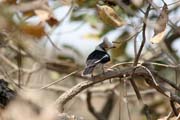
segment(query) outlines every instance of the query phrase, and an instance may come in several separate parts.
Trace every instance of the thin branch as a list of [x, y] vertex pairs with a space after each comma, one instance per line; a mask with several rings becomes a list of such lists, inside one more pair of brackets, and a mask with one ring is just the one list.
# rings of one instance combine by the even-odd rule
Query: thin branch
[[86, 97], [87, 105], [88, 109], [97, 120], [103, 120], [102, 116], [97, 112], [91, 103], [91, 98], [92, 100], [91, 96], [92, 97], [91, 93], [92, 94], [91, 92], [87, 91], [87, 99]]
[[153, 81], [156, 86], [158, 86], [158, 84], [155, 79], [152, 73], [147, 67], [143, 66], [139, 66], [137, 67], [141, 67], [145, 69], [149, 74], [152, 78]]
[[127, 107], [128, 115], [129, 120], [132, 120], [129, 107], [128, 99], [127, 86], [125, 82], [124, 80], [124, 86], [123, 84], [125, 91], [125, 96], [124, 94], [126, 106]]
[[[147, 8], [144, 18], [145, 22], [144, 20], [143, 29], [141, 30], [143, 30], [142, 34], [144, 35], [142, 35], [143, 39], [142, 42], [140, 46], [140, 48], [136, 56], [135, 55], [135, 59], [133, 65], [133, 66], [137, 66], [141, 53], [146, 41], [146, 33], [145, 35], [146, 31], [146, 21], [148, 17], [149, 12], [151, 7], [151, 4], [149, 4], [149, 6]], [[148, 120], [151, 120], [151, 115], [150, 117], [148, 106], [145, 104], [144, 104], [140, 93], [136, 84], [134, 80], [134, 76], [133, 76], [136, 69], [137, 68], [134, 68], [131, 74], [131, 78], [129, 79], [134, 90], [138, 99], [140, 102], [141, 103], [142, 103], [145, 109], [144, 110], [146, 117]]]
[[[138, 64], [143, 65], [153, 65], [163, 67], [169, 68], [176, 69], [180, 68], [180, 64], [175, 65], [171, 65], [159, 63], [153, 62], [138, 62]], [[134, 63], [135, 62], [129, 61], [131, 62], [125, 62], [119, 63], [114, 65], [109, 68], [110, 69], [123, 65], [127, 65], [130, 64], [130, 65]]]
[[62, 51], [62, 49], [57, 46], [53, 41], [47, 33], [46, 36], [53, 47], [60, 51]]
[[138, 52], [136, 57], [135, 58], [133, 66], [136, 66], [138, 63], [139, 58], [141, 54], [143, 48], [146, 41], [146, 31], [145, 33], [146, 29], [146, 22], [151, 6], [151, 5], [150, 3], [146, 11], [144, 19], [145, 21], [144, 20], [143, 31], [142, 29], [143, 33], [142, 32], [143, 36], [142, 34], [143, 39], [142, 42], [140, 46], [140, 48]]
[[138, 35], [142, 30], [139, 30], [139, 31], [131, 35], [131, 36], [124, 40], [119, 42], [117, 41], [113, 41], [113, 43], [120, 44], [121, 44], [130, 40]]
[[62, 78], [60, 78], [60, 79], [53, 82], [40, 88], [39, 90], [41, 90], [49, 87], [57, 83], [62, 81], [71, 76], [74, 74], [75, 74], [79, 71], [75, 71], [67, 75]]

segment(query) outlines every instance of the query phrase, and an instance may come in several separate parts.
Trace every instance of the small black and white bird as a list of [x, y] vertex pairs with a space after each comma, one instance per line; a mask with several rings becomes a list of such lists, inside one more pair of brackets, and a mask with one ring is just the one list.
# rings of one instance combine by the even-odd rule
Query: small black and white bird
[[[93, 71], [97, 65], [102, 64], [102, 66], [103, 68], [103, 64], [104, 64], [110, 61], [110, 56], [107, 52], [108, 49], [114, 48], [116, 47], [112, 44], [114, 43], [109, 42], [107, 38], [106, 37], [102, 40], [104, 41], [98, 45], [95, 49], [87, 58], [86, 62], [86, 66], [82, 74], [82, 76], [86, 76], [90, 75], [93, 76]], [[104, 70], [103, 71], [104, 73]]]

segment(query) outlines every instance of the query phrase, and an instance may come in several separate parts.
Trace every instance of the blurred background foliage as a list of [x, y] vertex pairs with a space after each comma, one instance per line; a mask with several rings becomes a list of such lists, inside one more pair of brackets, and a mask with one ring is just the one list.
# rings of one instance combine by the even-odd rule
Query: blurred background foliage
[[[110, 40], [114, 42], [116, 48], [111, 50], [110, 53], [112, 58], [111, 62], [107, 64], [106, 68], [107, 68], [118, 63], [129, 62], [131, 64], [123, 64], [119, 69], [130, 67], [133, 61], [142, 40], [142, 27], [144, 19], [144, 13], [150, 1], [142, 0], [0, 0], [0, 78], [3, 78], [13, 86], [13, 89], [20, 89], [16, 86], [21, 86], [22, 88], [35, 89], [40, 88], [76, 70], [81, 71], [85, 64], [85, 59], [89, 52], [83, 42], [76, 43], [70, 33], [65, 33], [72, 37], [71, 43], [83, 47], [79, 49], [71, 45], [65, 44], [61, 44], [61, 42], [56, 42], [51, 35], [55, 32], [59, 32], [60, 27], [66, 28], [67, 27], [62, 25], [68, 20], [69, 23], [81, 23], [89, 25], [92, 30], [97, 31], [94, 33], [88, 33], [84, 32], [82, 36], [86, 39], [93, 39], [97, 43], [99, 43], [102, 37], [112, 34], [113, 38], [109, 37]], [[152, 5], [148, 19], [146, 33], [147, 40], [140, 60], [142, 62], [153, 62], [171, 65], [179, 65], [180, 25], [179, 20], [180, 22], [180, 0], [154, 1], [152, 1]], [[118, 85], [110, 90], [104, 91], [100, 89], [101, 87], [105, 88], [109, 85], [116, 85], [117, 81], [110, 83], [109, 82], [92, 87], [92, 91], [94, 87], [100, 88], [99, 92], [92, 92], [92, 105], [98, 110], [102, 112], [102, 108], [106, 106], [106, 101], [110, 95], [114, 99], [109, 101], [112, 103], [110, 112], [105, 119], [114, 120], [120, 119], [125, 120], [132, 118], [132, 120], [145, 120], [144, 114], [139, 111], [143, 111], [142, 105], [140, 106], [132, 89], [128, 82], [124, 79], [126, 86], [122, 91], [122, 86]], [[171, 109], [167, 99], [152, 89], [142, 80], [144, 78], [136, 78], [139, 87], [143, 94], [143, 99], [149, 106], [154, 120], [168, 115]], [[65, 112], [69, 114], [73, 114], [78, 116], [82, 116], [86, 119], [94, 120], [96, 119], [88, 110], [86, 102], [86, 91], [76, 97], [66, 105]], [[153, 31], [156, 25], [156, 21], [160, 15], [165, 1], [168, 7], [168, 21], [162, 41], [156, 44], [152, 44], [150, 40], [153, 36]], [[78, 83], [84, 80], [79, 74], [67, 78], [71, 80], [63, 81], [45, 89], [45, 90], [53, 95], [54, 100], [61, 94]], [[150, 65], [148, 67], [162, 75], [164, 77], [175, 82], [178, 86], [180, 81], [179, 70], [172, 69], [169, 67]], [[58, 18], [64, 14], [63, 7], [67, 7], [68, 10], [64, 17]], [[81, 53], [83, 48], [83, 52], [88, 52], [85, 56]], [[73, 30], [78, 31], [83, 25]], [[95, 48], [95, 44], [90, 44], [93, 49]], [[109, 93], [107, 95], [107, 91], [113, 91], [113, 94]], [[55, 13], [56, 9], [60, 9], [56, 15]], [[123, 101], [123, 99], [127, 100], [129, 105]]]

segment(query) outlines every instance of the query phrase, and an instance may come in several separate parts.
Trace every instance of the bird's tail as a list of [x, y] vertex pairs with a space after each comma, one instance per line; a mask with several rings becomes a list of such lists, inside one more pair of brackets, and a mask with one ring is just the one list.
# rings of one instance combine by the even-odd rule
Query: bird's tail
[[93, 70], [94, 70], [95, 66], [90, 66], [92, 67], [86, 67], [83, 72], [82, 74], [83, 76], [87, 75], [92, 74]]

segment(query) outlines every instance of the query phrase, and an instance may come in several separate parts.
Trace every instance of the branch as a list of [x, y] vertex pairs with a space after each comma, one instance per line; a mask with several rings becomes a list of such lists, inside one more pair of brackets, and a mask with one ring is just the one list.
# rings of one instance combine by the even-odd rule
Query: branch
[[[95, 84], [99, 83], [103, 81], [108, 80], [111, 78], [122, 77], [125, 75], [130, 75], [130, 72], [131, 74], [133, 68], [129, 68], [119, 71], [108, 71], [103, 74], [102, 74], [95, 76], [89, 80], [88, 81], [84, 81], [76, 85], [62, 94], [56, 101], [56, 105], [57, 104], [59, 109], [61, 110], [59, 111], [63, 111], [64, 104], [65, 104], [76, 95], [82, 91]], [[85, 79], [87, 79], [86, 77]]]
[[146, 23], [148, 22], [146, 22], [151, 6], [151, 5], [150, 3], [146, 11], [144, 19], [145, 20], [143, 26], [143, 31], [142, 29], [143, 33], [143, 36], [142, 34], [143, 39], [139, 50], [136, 57], [135, 56], [135, 60], [133, 66], [136, 66], [138, 63], [139, 58], [141, 54], [143, 48], [146, 41], [146, 37], [145, 33], [146, 29]]
[[[89, 78], [89, 80], [88, 81], [84, 81], [79, 83], [70, 89], [64, 92], [56, 101], [56, 103], [60, 111], [62, 112], [64, 108], [64, 105], [75, 96], [79, 93], [93, 85], [101, 82], [107, 80], [114, 78], [123, 78], [124, 76], [128, 77], [131, 76], [133, 68], [134, 67], [129, 67], [131, 68], [128, 68], [116, 71], [107, 71], [103, 74], [98, 75], [93, 77], [94, 78]], [[140, 76], [148, 80], [145, 81], [149, 82], [148, 84], [153, 88], [167, 97], [168, 97], [174, 101], [175, 101], [180, 104], [180, 97], [179, 97], [171, 92], [169, 89], [165, 88], [159, 82], [159, 86], [156, 86], [152, 80], [152, 77], [147, 73], [149, 72], [144, 71], [143, 68], [138, 68], [134, 73], [134, 77]], [[172, 93], [172, 96], [169, 96], [164, 92], [169, 91], [167, 92]], [[164, 78], [162, 77], [157, 80], [166, 81], [162, 79]], [[174, 83], [173, 87], [175, 85], [174, 89], [178, 88]], [[88, 78], [83, 78], [86, 79]], [[170, 81], [169, 79], [168, 81]]]
[[106, 119], [102, 116], [101, 115], [101, 114], [96, 111], [93, 106], [91, 102], [92, 97], [91, 93], [92, 95], [92, 93], [88, 91], [87, 94], [87, 100], [86, 98], [87, 102], [87, 105], [88, 109], [93, 115], [97, 120], [104, 120]]

